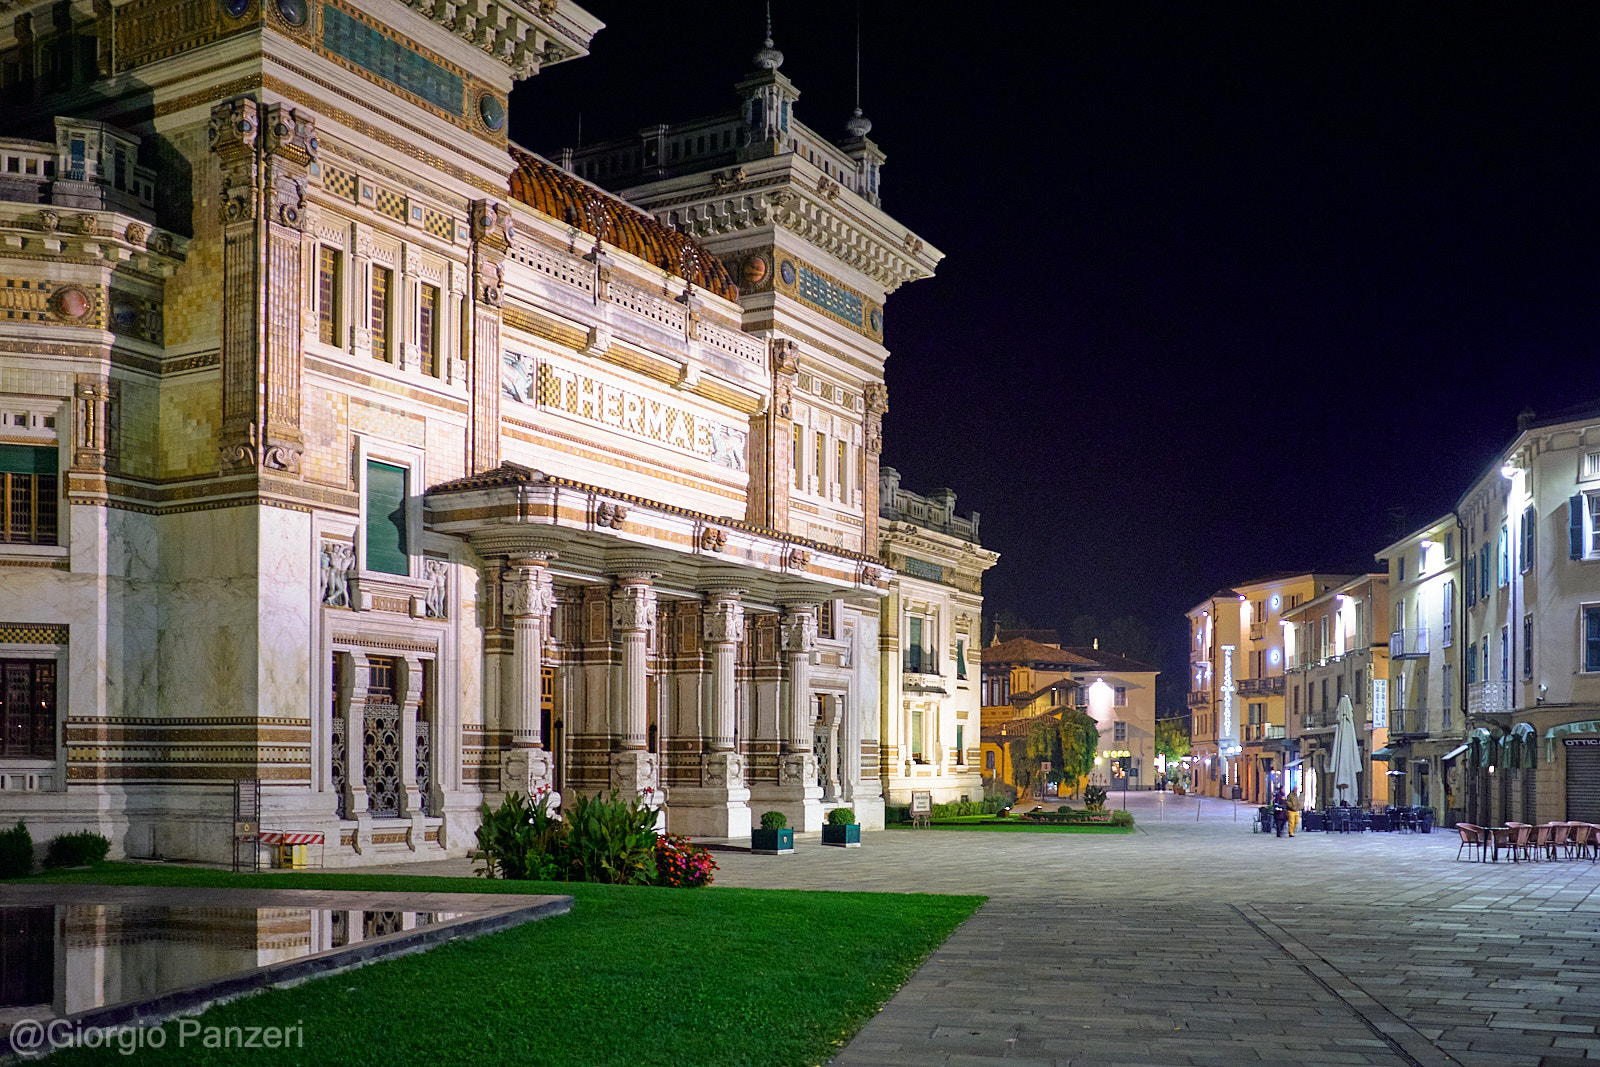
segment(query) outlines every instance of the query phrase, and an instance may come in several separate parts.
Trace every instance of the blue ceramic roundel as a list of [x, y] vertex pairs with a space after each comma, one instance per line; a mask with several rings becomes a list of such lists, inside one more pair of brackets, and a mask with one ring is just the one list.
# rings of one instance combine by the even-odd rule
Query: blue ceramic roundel
[[308, 14], [307, 0], [277, 0], [277, 10], [281, 17], [289, 24], [297, 27], [305, 24]]
[[479, 108], [480, 116], [485, 126], [492, 131], [499, 131], [505, 123], [505, 108], [503, 104], [496, 96], [486, 93], [479, 98]]

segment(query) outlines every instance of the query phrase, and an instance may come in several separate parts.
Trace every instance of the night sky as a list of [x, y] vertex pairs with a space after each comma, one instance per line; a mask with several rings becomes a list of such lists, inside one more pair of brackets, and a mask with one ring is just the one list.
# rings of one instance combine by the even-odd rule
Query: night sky
[[[979, 4], [864, 2], [862, 106], [885, 153], [884, 209], [947, 254], [935, 278], [906, 285], [886, 302], [890, 410], [883, 457], [914, 491], [953, 487], [960, 511], [981, 511], [983, 543], [1003, 556], [985, 580], [986, 612], [1008, 607], [1038, 626], [1064, 626], [1077, 614], [1140, 616], [1171, 650], [1166, 671], [1181, 673], [1182, 611], [1224, 585], [1283, 568], [1362, 571], [1390, 540], [1444, 512], [1512, 435], [1523, 407], [1546, 413], [1600, 396], [1600, 62], [1600, 6], [1553, 5]], [[587, 0], [605, 22], [590, 57], [552, 68], [520, 86], [512, 100], [512, 136], [540, 152], [576, 141], [579, 112], [588, 142], [729, 108], [762, 33], [759, 3], [650, 4]], [[798, 118], [834, 138], [853, 107], [854, 2], [774, 3], [775, 39], [800, 96]]]

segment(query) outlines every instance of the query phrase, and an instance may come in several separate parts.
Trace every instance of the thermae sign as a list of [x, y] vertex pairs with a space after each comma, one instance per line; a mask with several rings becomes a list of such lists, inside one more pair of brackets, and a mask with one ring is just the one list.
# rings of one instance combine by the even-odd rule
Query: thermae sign
[[709, 459], [713, 463], [739, 471], [745, 470], [746, 431], [586, 375], [553, 366], [522, 354], [506, 351], [502, 363], [502, 393], [511, 400], [597, 424]]

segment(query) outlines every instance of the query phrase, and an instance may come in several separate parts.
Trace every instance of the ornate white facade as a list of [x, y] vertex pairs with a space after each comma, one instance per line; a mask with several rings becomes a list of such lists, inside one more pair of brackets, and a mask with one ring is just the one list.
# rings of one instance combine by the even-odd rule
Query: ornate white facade
[[[857, 124], [836, 144], [800, 125], [774, 50], [763, 49], [737, 114], [680, 130], [675, 167], [636, 168], [626, 202], [505, 140], [506, 101], [514, 81], [585, 52], [599, 22], [567, 0], [426, 8], [379, 0], [116, 0], [67, 8], [13, 3], [0, 12], [10, 126], [32, 137], [0, 141], [0, 475], [12, 506], [0, 544], [0, 655], [7, 743], [0, 751], [0, 819], [26, 818], [38, 838], [80, 827], [108, 833], [118, 854], [218, 860], [230, 854], [233, 780], [261, 779], [266, 828], [327, 833], [330, 865], [432, 858], [470, 848], [479, 805], [511, 789], [650, 791], [673, 832], [739, 835], [768, 807], [813, 830], [833, 804], [882, 825], [880, 606], [893, 574], [877, 555], [884, 300], [901, 283], [930, 275], [940, 256], [879, 208], [881, 154]], [[713, 126], [720, 156], [683, 151]]]

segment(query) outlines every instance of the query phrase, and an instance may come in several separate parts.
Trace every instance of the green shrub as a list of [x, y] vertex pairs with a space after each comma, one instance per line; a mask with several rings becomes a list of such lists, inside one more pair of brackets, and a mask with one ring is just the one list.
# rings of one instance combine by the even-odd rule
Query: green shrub
[[761, 815], [760, 824], [762, 830], [778, 830], [787, 828], [787, 819], [784, 813], [777, 811], [767, 811]]
[[987, 796], [980, 802], [982, 814], [995, 814], [1014, 805], [1014, 796], [1003, 790]]
[[1074, 809], [1069, 805], [1063, 805], [1058, 808], [1058, 813], [1065, 814], [1072, 812]]
[[829, 812], [828, 821], [830, 825], [840, 826], [855, 824], [855, 815], [852, 809], [846, 808], [835, 808]]
[[82, 831], [57, 836], [49, 842], [43, 864], [44, 868], [78, 867], [89, 866], [104, 860], [109, 852], [111, 843], [108, 838], [92, 831]]
[[491, 810], [486, 802], [481, 807], [481, 823], [476, 832], [479, 850], [474, 857], [486, 865], [476, 870], [477, 875], [489, 878], [550, 880], [564, 880], [571, 876], [571, 857], [568, 845], [568, 826], [548, 812], [549, 791], [541, 788], [531, 804], [519, 793], [508, 794], [499, 809]]
[[32, 838], [24, 823], [20, 819], [15, 828], [0, 832], [0, 879], [22, 877], [31, 873], [34, 865], [34, 854]]
[[657, 812], [640, 796], [623, 797], [616, 789], [608, 797], [577, 796], [563, 811], [574, 878], [582, 881], [615, 884], [648, 884], [656, 880], [655, 848]]
[[1107, 791], [1104, 787], [1096, 785], [1089, 785], [1082, 792], [1086, 810], [1097, 811], [1103, 810], [1107, 797]]
[[1115, 811], [1111, 813], [1111, 823], [1113, 826], [1126, 827], [1132, 827], [1134, 824], [1134, 818], [1131, 812], [1125, 811]]
[[886, 824], [903, 824], [912, 822], [909, 806], [895, 805], [886, 805], [885, 810], [885, 818]]

